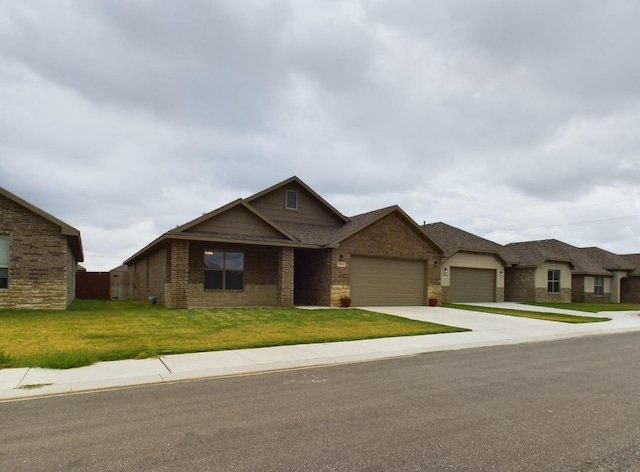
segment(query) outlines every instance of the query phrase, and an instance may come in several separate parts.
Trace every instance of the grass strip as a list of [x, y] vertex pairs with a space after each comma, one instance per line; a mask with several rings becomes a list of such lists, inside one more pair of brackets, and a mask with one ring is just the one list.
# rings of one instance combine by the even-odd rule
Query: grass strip
[[585, 316], [557, 313], [543, 312], [524, 310], [509, 309], [497, 307], [490, 307], [470, 305], [446, 303], [442, 303], [442, 306], [456, 309], [513, 316], [551, 321], [569, 323], [585, 323], [610, 321], [610, 318], [602, 317]]
[[87, 365], [100, 361], [147, 358], [170, 354], [301, 344], [468, 331], [464, 329], [355, 309], [330, 309], [308, 310], [280, 307], [272, 308], [169, 309], [143, 302], [103, 301], [75, 300], [66, 311], [38, 310], [30, 311], [0, 310], [0, 367], [26, 367], [69, 368]]
[[545, 307], [559, 309], [563, 309], [595, 313], [604, 312], [627, 311], [636, 311], [640, 313], [640, 305], [636, 304], [610, 303], [530, 303], [529, 305]]

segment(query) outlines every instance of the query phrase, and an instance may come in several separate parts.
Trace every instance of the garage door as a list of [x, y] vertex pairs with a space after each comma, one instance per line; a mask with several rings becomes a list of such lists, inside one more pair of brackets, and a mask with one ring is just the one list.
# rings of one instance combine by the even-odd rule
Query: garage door
[[450, 300], [453, 302], [492, 302], [496, 301], [496, 271], [491, 269], [479, 269], [452, 267], [450, 277]]
[[425, 279], [425, 265], [423, 261], [416, 261], [355, 256], [351, 258], [351, 290], [352, 304], [356, 306], [411, 305], [424, 305]]

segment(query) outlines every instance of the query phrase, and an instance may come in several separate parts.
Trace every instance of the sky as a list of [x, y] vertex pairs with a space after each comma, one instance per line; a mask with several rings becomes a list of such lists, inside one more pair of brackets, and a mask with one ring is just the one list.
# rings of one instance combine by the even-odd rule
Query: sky
[[338, 1], [278, 0], [164, 0], [5, 0], [0, 3], [0, 186], [81, 230], [87, 270], [109, 271], [166, 231], [240, 198], [244, 198], [296, 175], [347, 217], [396, 204], [418, 223], [443, 222], [501, 244], [554, 238], [579, 247], [597, 246], [619, 254], [640, 253], [640, 30], [640, 3], [635, 0], [540, 0], [533, 2], [506, 0], [342, 0]]

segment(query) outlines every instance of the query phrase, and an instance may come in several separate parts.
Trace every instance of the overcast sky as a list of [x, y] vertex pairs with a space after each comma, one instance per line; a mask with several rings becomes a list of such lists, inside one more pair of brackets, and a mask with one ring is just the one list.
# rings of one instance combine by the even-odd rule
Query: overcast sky
[[640, 253], [640, 3], [636, 0], [540, 0], [536, 1], [492, 0], [255, 1], [7, 0], [0, 2], [0, 185], [81, 231], [88, 270], [111, 270], [168, 229], [296, 175], [347, 216], [397, 204], [418, 223], [442, 221], [499, 243], [555, 238], [577, 246], [597, 246], [618, 253]]

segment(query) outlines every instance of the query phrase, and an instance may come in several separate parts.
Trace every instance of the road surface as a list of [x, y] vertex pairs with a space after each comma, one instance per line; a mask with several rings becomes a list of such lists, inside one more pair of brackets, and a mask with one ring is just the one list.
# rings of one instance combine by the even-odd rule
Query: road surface
[[640, 333], [582, 338], [553, 342], [433, 353], [382, 361], [133, 388], [0, 403], [0, 471], [324, 471], [639, 471], [640, 463]]

